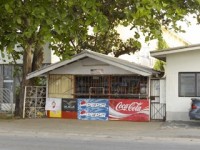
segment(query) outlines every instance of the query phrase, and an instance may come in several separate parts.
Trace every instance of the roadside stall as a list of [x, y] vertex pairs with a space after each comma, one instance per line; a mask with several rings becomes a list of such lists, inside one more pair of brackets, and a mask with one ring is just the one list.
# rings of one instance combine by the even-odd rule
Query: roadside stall
[[[75, 90], [74, 97], [79, 101], [82, 99], [86, 101], [91, 108], [90, 103], [96, 102], [100, 100], [108, 101], [109, 105], [109, 118], [111, 120], [121, 120], [144, 121], [149, 121], [149, 111], [148, 88], [148, 77], [146, 77], [135, 75], [106, 75], [104, 76], [94, 75], [92, 76], [75, 76]], [[81, 112], [78, 111], [78, 115], [81, 116]], [[101, 107], [98, 111], [102, 109]], [[89, 101], [93, 100], [93, 102]], [[78, 106], [80, 105], [78, 102]]]
[[140, 121], [148, 121], [150, 120], [149, 83], [151, 77], [158, 73], [150, 68], [116, 58], [90, 51], [83, 51], [82, 53], [75, 55], [72, 59], [50, 65], [44, 68], [31, 73], [26, 77], [29, 79], [37, 76], [46, 75], [47, 79], [47, 92], [46, 109], [49, 117], [71, 118], [85, 120], [117, 120]]

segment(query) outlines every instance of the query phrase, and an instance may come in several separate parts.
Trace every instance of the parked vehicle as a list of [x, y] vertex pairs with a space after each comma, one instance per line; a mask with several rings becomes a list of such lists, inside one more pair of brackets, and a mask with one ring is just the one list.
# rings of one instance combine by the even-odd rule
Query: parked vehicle
[[192, 100], [191, 104], [191, 108], [189, 112], [189, 116], [191, 120], [200, 120], [200, 98], [193, 98], [190, 100]]

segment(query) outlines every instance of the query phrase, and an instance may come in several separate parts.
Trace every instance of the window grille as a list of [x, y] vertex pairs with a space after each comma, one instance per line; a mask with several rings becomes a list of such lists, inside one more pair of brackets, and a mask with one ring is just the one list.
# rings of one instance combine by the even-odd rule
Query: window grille
[[147, 98], [148, 93], [148, 89], [147, 82], [148, 81], [147, 77], [139, 76], [75, 76], [75, 92], [74, 94], [76, 98], [109, 98], [113, 99], [124, 98]]

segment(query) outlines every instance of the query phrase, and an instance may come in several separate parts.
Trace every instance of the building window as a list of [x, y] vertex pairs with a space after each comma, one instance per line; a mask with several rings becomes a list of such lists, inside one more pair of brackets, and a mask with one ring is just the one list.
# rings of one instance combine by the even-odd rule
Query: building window
[[4, 80], [12, 80], [13, 78], [13, 65], [4, 65], [3, 68], [3, 72]]
[[180, 73], [179, 74], [179, 96], [182, 97], [193, 97], [200, 96], [200, 73], [192, 73], [186, 72], [182, 72]]

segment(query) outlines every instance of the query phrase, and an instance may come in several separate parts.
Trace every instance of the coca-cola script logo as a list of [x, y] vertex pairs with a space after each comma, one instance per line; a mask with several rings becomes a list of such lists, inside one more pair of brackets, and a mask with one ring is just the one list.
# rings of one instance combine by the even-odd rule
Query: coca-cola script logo
[[120, 102], [116, 105], [115, 110], [120, 111], [131, 111], [138, 112], [142, 110], [142, 105], [141, 107], [142, 103], [138, 102], [133, 102], [129, 104], [124, 104], [121, 102]]

